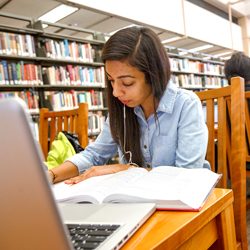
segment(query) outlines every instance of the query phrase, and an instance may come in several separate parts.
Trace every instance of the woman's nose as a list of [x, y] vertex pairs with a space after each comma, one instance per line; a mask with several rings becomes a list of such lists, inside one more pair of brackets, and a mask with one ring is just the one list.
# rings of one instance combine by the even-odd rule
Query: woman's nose
[[118, 83], [113, 83], [112, 88], [113, 86], [113, 95], [114, 97], [118, 97], [122, 95], [123, 93], [121, 89], [121, 88]]

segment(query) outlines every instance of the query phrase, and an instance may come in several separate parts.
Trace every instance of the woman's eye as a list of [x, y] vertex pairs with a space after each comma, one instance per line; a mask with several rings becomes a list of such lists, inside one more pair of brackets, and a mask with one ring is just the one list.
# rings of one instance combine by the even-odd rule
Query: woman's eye
[[123, 83], [123, 86], [128, 87], [133, 85], [133, 83]]

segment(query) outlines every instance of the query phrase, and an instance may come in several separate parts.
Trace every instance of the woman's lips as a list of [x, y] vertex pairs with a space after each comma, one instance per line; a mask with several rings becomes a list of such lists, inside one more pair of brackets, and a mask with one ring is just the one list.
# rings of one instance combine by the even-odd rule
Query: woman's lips
[[119, 100], [125, 105], [127, 105], [129, 102], [129, 100]]

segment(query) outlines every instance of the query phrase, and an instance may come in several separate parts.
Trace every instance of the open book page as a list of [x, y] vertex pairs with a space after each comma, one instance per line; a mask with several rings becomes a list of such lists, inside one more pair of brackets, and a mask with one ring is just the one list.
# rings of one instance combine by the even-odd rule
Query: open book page
[[60, 202], [83, 202], [98, 203], [102, 203], [103, 199], [107, 196], [113, 193], [118, 190], [123, 186], [129, 186], [128, 182], [129, 183], [134, 183], [140, 177], [145, 175], [148, 171], [142, 168], [130, 168], [130, 169], [113, 174], [106, 175], [93, 177], [85, 180], [77, 184], [71, 185], [66, 184], [63, 182], [53, 185], [52, 188], [54, 195], [55, 199]]
[[125, 187], [121, 188], [105, 199], [104, 202], [155, 202], [158, 208], [189, 209], [194, 209], [199, 210], [207, 196], [215, 185], [220, 177], [221, 176], [207, 169], [199, 168], [201, 169], [189, 169], [165, 166], [162, 166], [155, 168], [142, 178], [138, 178], [136, 182], [130, 184]]
[[74, 185], [69, 185], [62, 183], [54, 185], [53, 190], [57, 201], [103, 203], [117, 202], [121, 203], [138, 202], [152, 202], [157, 204], [157, 208], [166, 209], [199, 210], [203, 204], [206, 198], [221, 176], [207, 169], [189, 169], [166, 166], [160, 166], [148, 172], [146, 169], [140, 168], [133, 168], [113, 174], [101, 176], [93, 177]]
[[89, 194], [93, 187], [94, 187], [104, 180], [106, 178], [110, 177], [110, 175], [102, 175], [104, 176], [93, 177], [74, 185], [65, 184], [64, 182], [61, 182], [53, 185], [52, 188], [53, 193], [56, 200], [62, 202], [79, 202], [79, 195], [83, 196], [81, 200], [92, 203], [101, 203], [103, 197], [93, 197]]

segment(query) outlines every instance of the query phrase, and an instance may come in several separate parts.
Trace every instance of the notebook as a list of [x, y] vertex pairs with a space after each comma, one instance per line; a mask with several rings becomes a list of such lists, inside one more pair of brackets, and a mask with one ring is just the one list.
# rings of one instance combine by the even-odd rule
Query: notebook
[[[82, 247], [80, 241], [88, 243], [86, 247], [100, 249], [119, 249], [126, 241], [149, 217], [155, 210], [155, 204], [151, 203], [143, 204], [104, 204], [100, 205], [88, 204], [57, 204], [54, 199], [44, 166], [41, 152], [39, 144], [34, 139], [29, 124], [31, 120], [21, 102], [15, 99], [0, 100], [0, 159], [1, 163], [0, 184], [0, 195], [1, 207], [0, 220], [1, 226], [0, 249], [10, 250], [23, 249], [34, 249], [38, 250], [43, 249], [63, 250], [74, 249], [88, 249]], [[77, 229], [79, 233], [74, 243], [77, 247], [73, 246], [69, 232], [75, 232]], [[92, 224], [97, 225], [102, 233], [89, 228]], [[88, 237], [82, 234], [87, 230], [92, 237], [89, 242]], [[72, 229], [73, 224], [82, 224], [76, 229]], [[103, 229], [102, 225], [107, 225], [110, 229]], [[96, 239], [97, 243], [93, 241]]]

